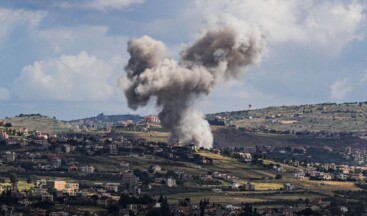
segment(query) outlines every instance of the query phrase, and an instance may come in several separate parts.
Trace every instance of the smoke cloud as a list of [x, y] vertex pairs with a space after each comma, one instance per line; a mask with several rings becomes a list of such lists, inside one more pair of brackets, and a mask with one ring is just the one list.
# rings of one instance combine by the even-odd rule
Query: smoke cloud
[[261, 59], [261, 54], [265, 47], [265, 41], [261, 34], [256, 31], [241, 32], [232, 27], [226, 26], [213, 30], [209, 30], [181, 52], [181, 59], [177, 61], [168, 57], [166, 46], [161, 42], [146, 36], [128, 41], [128, 51], [131, 57], [125, 68], [126, 74], [120, 78], [120, 85], [124, 91], [129, 107], [135, 110], [146, 105], [152, 97], [156, 97], [156, 105], [161, 109], [159, 116], [162, 126], [171, 131], [171, 141], [177, 139], [184, 144], [194, 144], [199, 147], [212, 148], [213, 138], [210, 127], [203, 114], [194, 108], [194, 102], [200, 95], [208, 95], [219, 80], [234, 78], [242, 72], [246, 66], [258, 63]]

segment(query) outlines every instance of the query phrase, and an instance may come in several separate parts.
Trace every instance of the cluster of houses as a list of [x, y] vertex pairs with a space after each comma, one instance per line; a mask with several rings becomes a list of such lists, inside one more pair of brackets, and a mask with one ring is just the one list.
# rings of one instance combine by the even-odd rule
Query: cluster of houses
[[309, 163], [308, 166], [299, 168], [300, 169], [295, 170], [294, 174], [298, 179], [302, 180], [306, 177], [309, 177], [310, 180], [326, 180], [331, 181], [329, 180], [344, 181], [363, 181], [367, 178], [363, 175], [363, 171], [367, 170], [367, 166], [359, 166], [341, 165], [337, 165], [334, 163], [326, 163], [322, 164], [314, 163]]
[[[255, 184], [250, 182], [243, 184], [238, 183], [249, 179], [245, 179], [220, 171], [209, 171], [205, 168], [214, 163], [213, 159], [197, 154], [197, 147], [193, 145], [183, 146], [178, 142], [172, 145], [156, 142], [148, 142], [142, 138], [132, 139], [127, 139], [114, 133], [102, 133], [90, 134], [69, 132], [55, 136], [40, 132], [30, 132], [24, 129], [18, 132], [25, 135], [16, 139], [9, 137], [10, 132], [5, 130], [1, 132], [3, 140], [9, 145], [19, 144], [21, 146], [27, 146], [28, 152], [5, 151], [1, 153], [2, 163], [16, 168], [21, 175], [33, 175], [38, 177], [30, 191], [16, 191], [10, 189], [11, 193], [18, 197], [22, 206], [30, 206], [38, 202], [51, 203], [57, 202], [68, 198], [72, 207], [73, 202], [106, 207], [117, 204], [120, 193], [135, 196], [140, 196], [151, 191], [173, 191], [192, 184], [219, 184], [207, 190], [213, 193], [221, 193], [225, 190], [237, 190], [252, 191], [256, 189]], [[286, 162], [291, 166], [297, 167], [294, 174], [299, 180], [307, 177], [325, 180], [350, 180], [352, 176], [361, 176], [361, 171], [365, 170], [364, 166], [359, 167], [346, 165], [307, 163], [307, 165], [296, 160]], [[208, 205], [193, 205], [187, 200], [170, 205], [170, 211], [177, 215], [190, 215], [194, 213], [200, 214], [204, 207], [206, 212], [211, 212], [218, 215], [238, 213], [244, 210], [239, 206], [225, 206], [213, 204]], [[202, 172], [198, 174], [187, 173], [183, 170], [165, 170], [161, 165], [153, 164], [146, 169], [133, 167], [128, 160], [152, 159], [157, 156], [183, 162], [187, 161], [195, 164], [195, 168]], [[275, 148], [271, 146], [255, 147], [251, 146], [231, 151], [231, 156], [245, 163], [252, 163], [255, 159], [255, 154], [262, 154], [271, 151], [288, 151], [298, 154], [305, 154], [307, 150], [301, 146], [294, 146], [290, 148]], [[117, 163], [109, 164], [113, 171], [105, 170], [93, 162], [94, 156], [100, 156], [108, 158], [115, 158], [124, 157]], [[148, 212], [153, 206], [142, 204], [130, 204], [127, 208], [120, 209], [121, 213], [128, 212]], [[283, 165], [275, 164], [270, 167], [277, 173], [285, 172]], [[31, 213], [39, 215], [46, 214], [43, 208], [32, 208]], [[287, 191], [291, 191], [298, 187], [286, 182], [282, 188]], [[219, 149], [212, 149], [212, 153], [219, 154], [224, 153]], [[232, 186], [224, 187], [220, 184], [223, 180]], [[145, 119], [151, 123], [158, 123], [155, 118]], [[40, 178], [40, 176], [53, 176], [59, 176], [52, 179]], [[160, 209], [162, 203], [158, 202], [153, 205]], [[345, 155], [353, 155], [352, 151], [348, 149]], [[11, 211], [11, 206], [6, 206], [7, 211]], [[1, 188], [5, 194], [9, 189]], [[3, 138], [3, 134], [8, 134], [7, 138]], [[92, 160], [84, 160], [85, 157]], [[56, 213], [52, 215], [63, 215]]]
[[14, 162], [16, 160], [17, 154], [15, 152], [11, 151], [7, 151], [5, 152], [4, 152], [0, 155], [2, 156], [2, 160], [0, 160], [0, 164], [2, 165], [4, 160], [4, 162]]

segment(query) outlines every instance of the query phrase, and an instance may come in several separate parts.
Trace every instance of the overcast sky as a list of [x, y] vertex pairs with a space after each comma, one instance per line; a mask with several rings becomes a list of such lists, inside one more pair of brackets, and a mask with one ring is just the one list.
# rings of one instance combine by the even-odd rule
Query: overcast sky
[[123, 114], [127, 113], [152, 114], [157, 113], [157, 108], [152, 105], [136, 111], [129, 110], [117, 80], [124, 72], [124, 66], [127, 62], [126, 42], [131, 38], [148, 35], [165, 43], [170, 49], [172, 56], [178, 56], [181, 48], [192, 41], [204, 30], [224, 22], [234, 22], [244, 26], [250, 25], [260, 29], [267, 41], [267, 47], [260, 64], [248, 68], [244, 75], [235, 80], [220, 83], [209, 96], [199, 98], [197, 107], [205, 113], [246, 109], [249, 103], [254, 109], [269, 106], [329, 102], [367, 101], [367, 76], [366, 11], [367, 1], [332, 0], [328, 1], [310, 0], [175, 0], [39, 0], [1, 0], [0, 8], [0, 118], [25, 113], [39, 113], [65, 120], [96, 115], [102, 112], [106, 114]]

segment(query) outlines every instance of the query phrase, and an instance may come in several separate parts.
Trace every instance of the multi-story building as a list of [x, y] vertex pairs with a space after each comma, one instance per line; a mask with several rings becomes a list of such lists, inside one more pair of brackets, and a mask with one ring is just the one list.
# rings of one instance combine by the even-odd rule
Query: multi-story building
[[117, 155], [118, 153], [118, 146], [116, 144], [113, 144], [109, 145], [109, 153], [112, 155]]
[[65, 187], [72, 190], [76, 191], [79, 190], [79, 183], [66, 183]]
[[106, 183], [105, 187], [106, 191], [118, 192], [119, 191], [120, 183]]
[[67, 185], [66, 181], [51, 180], [47, 180], [47, 186], [50, 187], [51, 187], [57, 190], [57, 191], [61, 191], [65, 189], [66, 187], [66, 183]]
[[168, 187], [172, 187], [176, 186], [176, 180], [173, 178], [167, 178], [167, 182], [166, 183]]
[[14, 152], [7, 152], [6, 155], [6, 160], [9, 162], [15, 161], [16, 159], [16, 153]]
[[88, 165], [80, 167], [81, 172], [86, 173], [94, 173], [95, 169], [93, 166], [89, 166]]

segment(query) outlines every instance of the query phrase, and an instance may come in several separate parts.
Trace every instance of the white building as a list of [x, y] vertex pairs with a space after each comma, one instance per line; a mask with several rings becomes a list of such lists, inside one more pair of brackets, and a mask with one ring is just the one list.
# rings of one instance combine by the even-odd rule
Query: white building
[[120, 183], [106, 183], [105, 187], [106, 191], [117, 192], [119, 191]]
[[168, 187], [172, 187], [176, 186], [176, 180], [173, 178], [167, 178], [167, 185]]
[[88, 165], [80, 167], [81, 172], [86, 173], [94, 173], [95, 169], [93, 166], [89, 166]]
[[7, 152], [6, 155], [6, 160], [10, 162], [12, 162], [16, 160], [16, 153], [14, 152]]

